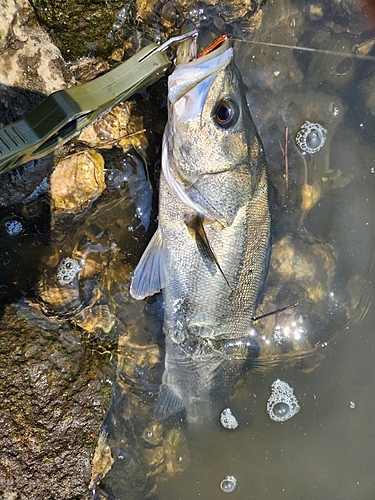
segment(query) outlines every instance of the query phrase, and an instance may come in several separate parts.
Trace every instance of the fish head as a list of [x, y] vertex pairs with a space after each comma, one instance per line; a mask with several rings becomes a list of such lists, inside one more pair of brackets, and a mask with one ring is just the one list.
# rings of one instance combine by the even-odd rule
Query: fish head
[[169, 79], [169, 116], [164, 138], [163, 159], [163, 169], [168, 183], [177, 196], [193, 210], [208, 219], [224, 220], [225, 224], [230, 224], [238, 210], [255, 192], [265, 163], [263, 149], [248, 108], [240, 74], [234, 62], [234, 51], [229, 40], [209, 54], [187, 63], [178, 65]]

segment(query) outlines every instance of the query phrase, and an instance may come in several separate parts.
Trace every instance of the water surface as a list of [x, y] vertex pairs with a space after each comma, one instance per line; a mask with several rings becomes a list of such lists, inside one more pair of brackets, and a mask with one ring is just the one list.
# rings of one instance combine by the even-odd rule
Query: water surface
[[[121, 500], [155, 498], [160, 500], [217, 499], [230, 494], [220, 491], [220, 482], [230, 474], [238, 481], [230, 498], [330, 500], [334, 498], [368, 500], [374, 491], [373, 476], [375, 426], [373, 421], [375, 381], [372, 376], [374, 358], [373, 253], [374, 243], [375, 175], [374, 134], [375, 92], [374, 79], [375, 61], [350, 58], [350, 52], [371, 56], [374, 25], [354, 9], [349, 16], [337, 2], [323, 7], [304, 0], [265, 3], [261, 16], [241, 17], [237, 5], [208, 6], [202, 3], [181, 7], [181, 11], [202, 29], [226, 30], [235, 41], [236, 60], [243, 77], [253, 118], [265, 147], [274, 194], [273, 256], [260, 310], [265, 313], [298, 302], [299, 306], [256, 323], [263, 337], [260, 366], [244, 374], [228, 404], [239, 423], [237, 430], [225, 430], [218, 420], [200, 429], [187, 428], [184, 422], [155, 423], [152, 415], [163, 368], [162, 297], [136, 302], [128, 294], [131, 273], [156, 224], [154, 211], [149, 225], [151, 206], [150, 179], [157, 188], [158, 158], [163, 120], [154, 120], [161, 112], [165, 118], [165, 84], [159, 84], [139, 106], [150, 130], [147, 162], [136, 151], [107, 157], [107, 191], [84, 215], [57, 220], [49, 216], [46, 194], [27, 207], [15, 206], [2, 211], [3, 272], [1, 290], [3, 301], [17, 301], [24, 295], [45, 306], [54, 321], [69, 321], [95, 337], [110, 336], [116, 375], [114, 400], [104, 425], [115, 463], [97, 488], [96, 497]], [[301, 411], [284, 423], [271, 421], [266, 409], [272, 383], [279, 378], [293, 387]], [[60, 261], [68, 256], [89, 267], [76, 283], [74, 299], [80, 310], [72, 312], [71, 300], [42, 292], [56, 290], [56, 270]], [[327, 131], [325, 144], [317, 154], [303, 154], [295, 139], [304, 121], [320, 124]], [[249, 41], [303, 46], [343, 53], [342, 56], [245, 43]], [[17, 236], [5, 233], [7, 220], [21, 221], [24, 230]], [[76, 313], [88, 308], [97, 320], [83, 323]], [[21, 305], [19, 312], [35, 322]], [[161, 19], [168, 10], [167, 2], [161, 9]], [[107, 322], [100, 318], [105, 310]]]

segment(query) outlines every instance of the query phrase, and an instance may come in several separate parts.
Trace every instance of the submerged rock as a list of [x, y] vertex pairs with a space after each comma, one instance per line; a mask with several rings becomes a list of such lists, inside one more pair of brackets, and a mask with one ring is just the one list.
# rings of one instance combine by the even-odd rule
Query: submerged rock
[[52, 173], [50, 183], [52, 203], [52, 211], [55, 213], [77, 213], [84, 209], [102, 194], [106, 186], [104, 176], [104, 160], [99, 152], [92, 150], [76, 154], [70, 155], [60, 161]]

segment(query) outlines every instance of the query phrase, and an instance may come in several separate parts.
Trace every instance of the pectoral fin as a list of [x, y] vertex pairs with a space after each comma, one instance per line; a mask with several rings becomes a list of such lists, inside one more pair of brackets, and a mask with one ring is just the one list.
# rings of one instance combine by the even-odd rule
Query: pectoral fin
[[215, 264], [215, 265], [225, 280], [228, 286], [230, 287], [229, 283], [218, 261], [210, 244], [204, 227], [202, 217], [196, 216], [191, 220], [185, 223], [189, 230], [195, 237], [197, 242], [198, 248], [202, 253], [204, 258], [206, 258]]
[[170, 156], [168, 142], [168, 127], [167, 125], [163, 136], [162, 153], [162, 168], [165, 179], [171, 190], [176, 195], [178, 199], [192, 210], [198, 213], [202, 213], [202, 207], [197, 204], [190, 198], [186, 192], [185, 188], [176, 180], [172, 172], [170, 164]]
[[169, 134], [167, 125], [164, 132], [162, 148], [162, 169], [166, 182], [171, 190], [180, 201], [193, 211], [202, 217], [206, 218], [208, 220], [216, 221], [225, 227], [228, 225], [226, 221], [219, 220], [215, 211], [203, 206], [198, 202], [193, 200], [191, 196], [189, 196], [187, 186], [182, 184], [174, 176], [170, 162], [172, 155], [169, 150], [168, 137]]
[[172, 388], [169, 385], [163, 384], [160, 387], [160, 391], [157, 399], [155, 411], [155, 418], [158, 420], [163, 420], [166, 418], [183, 410], [184, 408], [181, 398], [176, 395]]
[[163, 288], [165, 283], [164, 260], [161, 233], [158, 228], [148, 245], [135, 269], [130, 289], [130, 293], [135, 299], [140, 300], [159, 292]]

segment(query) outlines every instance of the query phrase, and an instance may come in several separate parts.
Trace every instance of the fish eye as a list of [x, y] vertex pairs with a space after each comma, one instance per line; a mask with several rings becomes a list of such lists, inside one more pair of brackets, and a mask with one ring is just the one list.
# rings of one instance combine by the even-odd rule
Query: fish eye
[[216, 122], [220, 127], [225, 129], [229, 128], [233, 126], [237, 123], [239, 116], [239, 112], [238, 105], [233, 101], [229, 100], [225, 100], [220, 103], [217, 106], [214, 113], [214, 118]]

